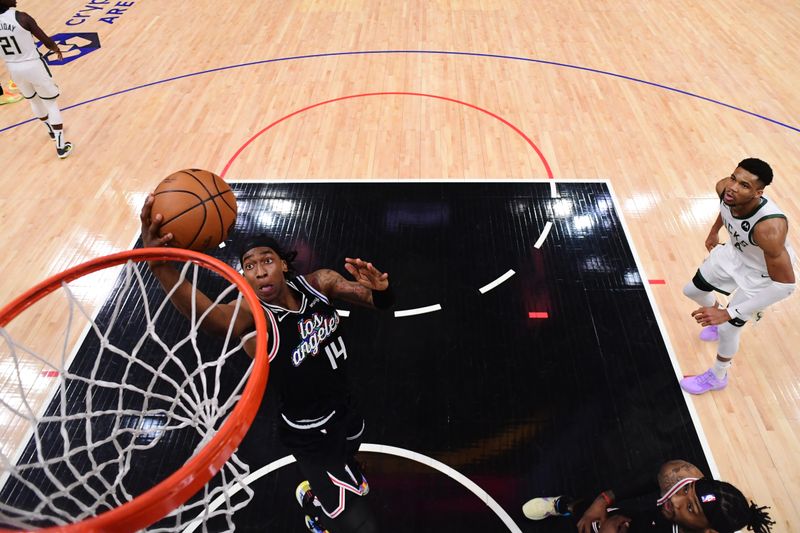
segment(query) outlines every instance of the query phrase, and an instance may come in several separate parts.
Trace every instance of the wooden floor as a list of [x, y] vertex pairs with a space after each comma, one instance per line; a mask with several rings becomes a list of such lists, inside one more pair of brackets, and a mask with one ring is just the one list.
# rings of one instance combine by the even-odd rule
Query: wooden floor
[[[88, 259], [129, 247], [138, 232], [137, 213], [146, 194], [168, 173], [186, 167], [206, 168], [236, 180], [482, 178], [607, 178], [613, 186], [648, 278], [666, 281], [652, 287], [682, 373], [693, 373], [707, 369], [715, 350], [695, 339], [698, 329], [689, 315], [694, 306], [680, 292], [704, 256], [703, 241], [718, 211], [713, 185], [744, 157], [757, 156], [771, 163], [777, 176], [767, 192], [789, 214], [793, 247], [800, 250], [797, 237], [800, 106], [797, 35], [800, 7], [796, 2], [672, 1], [552, 1], [535, 3], [509, 0], [395, 1], [340, 0], [236, 2], [191, 1], [191, 8], [171, 9], [165, 2], [136, 2], [114, 14], [86, 11], [85, 2], [58, 3], [32, 0], [21, 3], [47, 33], [98, 33], [103, 48], [53, 70], [59, 85], [67, 137], [76, 144], [73, 156], [61, 162], [40, 123], [29, 122], [30, 108], [24, 103], [0, 107], [0, 219], [3, 223], [0, 298], [3, 304], [44, 277]], [[800, 312], [798, 296], [771, 309], [758, 327], [747, 326], [727, 390], [692, 399], [722, 478], [740, 486], [755, 502], [772, 506], [778, 532], [800, 530], [800, 363], [797, 358], [800, 335], [791, 318]]]

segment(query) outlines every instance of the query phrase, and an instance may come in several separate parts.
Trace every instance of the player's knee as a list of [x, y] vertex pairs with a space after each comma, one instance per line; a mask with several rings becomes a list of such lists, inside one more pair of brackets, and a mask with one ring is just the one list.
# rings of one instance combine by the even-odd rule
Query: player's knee
[[698, 269], [695, 274], [690, 283], [688, 283], [684, 288], [684, 294], [690, 297], [692, 296], [686, 291], [692, 291], [692, 294], [696, 295], [700, 292], [711, 292], [715, 290], [703, 277]]

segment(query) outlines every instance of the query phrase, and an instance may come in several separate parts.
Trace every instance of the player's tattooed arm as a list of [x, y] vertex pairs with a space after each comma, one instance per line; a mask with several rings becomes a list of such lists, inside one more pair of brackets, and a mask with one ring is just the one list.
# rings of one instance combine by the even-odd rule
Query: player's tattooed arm
[[336, 299], [362, 306], [374, 307], [373, 296], [373, 291], [384, 291], [389, 287], [388, 274], [380, 272], [372, 264], [359, 259], [347, 258], [345, 266], [349, 273], [354, 277], [355, 281], [348, 280], [338, 273], [329, 269], [321, 269], [306, 276], [307, 280], [330, 299]]

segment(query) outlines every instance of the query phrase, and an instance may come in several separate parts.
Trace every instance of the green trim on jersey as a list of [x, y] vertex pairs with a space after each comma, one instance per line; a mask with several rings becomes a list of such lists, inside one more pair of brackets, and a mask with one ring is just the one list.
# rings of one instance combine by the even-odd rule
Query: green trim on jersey
[[[786, 215], [779, 213], [774, 213], [776, 214], [767, 215], [757, 220], [753, 225], [750, 230], [748, 234], [748, 239], [751, 244], [758, 246], [758, 244], [754, 241], [753, 237], [753, 233], [755, 229], [756, 225], [765, 220], [769, 219], [778, 218], [787, 219]], [[788, 225], [788, 219], [787, 222]]]
[[751, 212], [746, 215], [742, 216], [738, 216], [734, 215], [731, 208], [725, 204], [729, 211], [731, 215], [734, 219], [743, 220], [751, 217], [754, 215], [763, 207], [768, 203], [768, 200], [762, 196], [760, 200], [760, 204]]

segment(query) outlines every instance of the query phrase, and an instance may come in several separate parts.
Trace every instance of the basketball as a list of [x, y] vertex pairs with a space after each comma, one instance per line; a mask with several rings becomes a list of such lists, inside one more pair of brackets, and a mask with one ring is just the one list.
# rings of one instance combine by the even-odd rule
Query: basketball
[[161, 235], [172, 232], [173, 238], [170, 244], [177, 247], [201, 251], [216, 247], [225, 240], [236, 219], [237, 213], [237, 205], [235, 196], [223, 179], [209, 171], [196, 169], [186, 169], [174, 173], [165, 178], [155, 189], [152, 214], [162, 214], [163, 220], [160, 230]]

